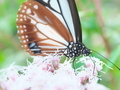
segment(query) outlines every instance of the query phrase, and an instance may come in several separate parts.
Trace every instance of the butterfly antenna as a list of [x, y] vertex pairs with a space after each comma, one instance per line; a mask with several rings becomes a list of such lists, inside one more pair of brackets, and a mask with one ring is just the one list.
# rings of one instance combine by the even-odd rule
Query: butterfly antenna
[[112, 64], [119, 70], [120, 70], [120, 68], [108, 59], [94, 50], [91, 51], [93, 51], [102, 57], [106, 60], [110, 62]]

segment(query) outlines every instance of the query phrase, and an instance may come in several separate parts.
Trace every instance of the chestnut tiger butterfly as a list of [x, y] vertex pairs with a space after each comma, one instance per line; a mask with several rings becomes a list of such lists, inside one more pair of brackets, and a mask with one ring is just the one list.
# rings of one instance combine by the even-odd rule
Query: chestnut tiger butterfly
[[88, 56], [91, 52], [91, 50], [86, 47], [82, 42], [82, 33], [81, 26], [75, 3], [75, 1], [73, 0], [31, 0], [24, 2], [21, 6], [18, 12], [17, 21], [18, 35], [21, 41], [22, 47], [28, 52], [32, 55], [35, 56], [42, 55], [46, 55], [43, 53], [54, 53], [56, 52], [60, 54], [63, 54], [68, 57], [76, 57], [80, 55], [84, 55]]
[[[17, 23], [18, 33], [19, 39], [20, 37], [22, 47], [31, 55], [33, 56], [37, 56], [42, 55], [42, 56], [46, 55], [45, 53], [50, 54], [48, 53], [53, 53], [57, 52], [59, 54], [63, 54], [68, 57], [74, 58], [74, 60], [75, 62], [75, 58], [81, 55], [89, 56], [91, 54], [91, 50], [86, 47], [82, 42], [82, 32], [81, 25], [77, 11], [76, 5], [75, 4], [75, 0], [28, 0], [22, 4], [18, 12], [17, 19]], [[120, 70], [120, 68], [113, 63], [109, 60], [100, 54], [98, 53], [101, 56], [107, 60]], [[97, 53], [96, 51], [92, 50], [93, 51]]]

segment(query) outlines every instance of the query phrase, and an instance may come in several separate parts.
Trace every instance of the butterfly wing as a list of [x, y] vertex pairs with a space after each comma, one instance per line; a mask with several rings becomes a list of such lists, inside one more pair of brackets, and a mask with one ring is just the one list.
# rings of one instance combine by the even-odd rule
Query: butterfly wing
[[[55, 6], [51, 7], [51, 5], [54, 5], [49, 3], [51, 3], [50, 0], [47, 2], [40, 0], [43, 2], [32, 1], [28, 1], [23, 3], [19, 11], [18, 12], [18, 21], [17, 19], [18, 34], [21, 41], [22, 47], [32, 55], [39, 55], [45, 53], [52, 53], [58, 50], [65, 50], [68, 44], [68, 42], [72, 42], [75, 41], [75, 30], [73, 29], [70, 30], [68, 26], [67, 22], [70, 22], [63, 16], [67, 13], [63, 14], [62, 9], [63, 6], [60, 7], [60, 4], [61, 6], [63, 2], [60, 3], [58, 0], [55, 1], [57, 1]], [[70, 20], [72, 17], [70, 12], [71, 12], [69, 7], [69, 11], [70, 15], [68, 15]], [[66, 1], [66, 5], [69, 5], [67, 1], [68, 0], [64, 0]], [[55, 8], [59, 9], [59, 11], [58, 12]], [[71, 20], [71, 23], [73, 23]], [[71, 25], [75, 26], [73, 24]], [[73, 34], [74, 32], [74, 36]], [[58, 7], [60, 8], [57, 8]]]
[[75, 0], [35, 0], [40, 3], [46, 7], [50, 9], [51, 12], [55, 14], [58, 19], [59, 17], [59, 19], [66, 27], [68, 31], [69, 29], [69, 32], [72, 36], [74, 40], [74, 42], [80, 41], [81, 43], [82, 41], [82, 34], [81, 25], [78, 14], [77, 9], [75, 4]]

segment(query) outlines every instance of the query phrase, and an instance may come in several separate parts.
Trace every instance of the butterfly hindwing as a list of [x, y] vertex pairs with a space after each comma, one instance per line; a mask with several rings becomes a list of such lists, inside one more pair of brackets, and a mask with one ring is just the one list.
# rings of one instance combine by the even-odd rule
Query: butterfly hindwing
[[73, 39], [72, 37], [66, 28], [56, 16], [49, 10], [39, 3], [35, 1], [28, 1], [23, 3], [18, 13], [18, 18], [17, 22], [18, 30], [18, 34], [21, 40], [21, 43], [24, 49], [26, 49], [31, 55], [32, 53], [30, 48], [29, 50], [29, 43], [36, 42], [38, 47], [40, 47], [41, 51], [48, 52], [53, 52], [54, 50], [61, 49], [65, 49], [65, 46], [69, 43], [66, 41], [73, 41]]

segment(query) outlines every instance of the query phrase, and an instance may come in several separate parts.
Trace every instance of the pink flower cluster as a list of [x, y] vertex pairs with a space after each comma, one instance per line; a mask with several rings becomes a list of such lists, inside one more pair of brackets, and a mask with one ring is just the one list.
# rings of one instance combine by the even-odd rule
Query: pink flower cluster
[[71, 60], [65, 60], [64, 63], [60, 63], [60, 56], [56, 55], [49, 55], [45, 57], [33, 57], [34, 59], [32, 63], [28, 61], [27, 60], [28, 66], [20, 66], [12, 65], [6, 69], [0, 71], [0, 90], [109, 90], [109, 89], [102, 85], [96, 82], [99, 80], [98, 75], [98, 70], [99, 72], [101, 71], [102, 73], [102, 68], [104, 64], [104, 63], [99, 60], [99, 59], [91, 57], [84, 57], [79, 59], [81, 60], [76, 61], [76, 65], [80, 63], [82, 63], [81, 66], [80, 66], [75, 69], [72, 68], [72, 65]]

